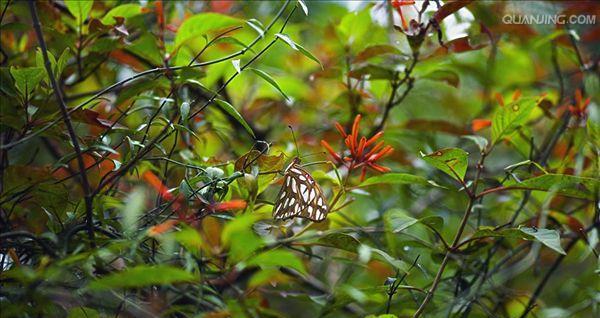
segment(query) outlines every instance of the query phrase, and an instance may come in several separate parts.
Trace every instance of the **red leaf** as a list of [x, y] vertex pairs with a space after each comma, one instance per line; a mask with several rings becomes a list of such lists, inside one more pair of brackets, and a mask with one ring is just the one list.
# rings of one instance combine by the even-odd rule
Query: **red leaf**
[[127, 127], [100, 117], [102, 116], [97, 112], [93, 110], [89, 109], [81, 109], [72, 113], [71, 116], [74, 120], [82, 122], [99, 127], [104, 128], [110, 128], [110, 127], [114, 128], [127, 129]]
[[475, 37], [464, 36], [464, 37], [458, 38], [445, 43], [445, 47], [440, 47], [430, 55], [425, 58], [428, 58], [442, 56], [446, 55], [450, 53], [459, 53], [471, 51], [478, 50], [488, 45], [491, 41], [486, 36], [485, 41], [475, 44], [471, 42], [475, 40]]
[[373, 46], [367, 47], [367, 48], [360, 52], [358, 54], [354, 60], [355, 63], [365, 61], [373, 57], [385, 54], [392, 53], [398, 53], [399, 51], [396, 47], [389, 45], [375, 45]]
[[146, 171], [142, 176], [143, 179], [149, 184], [160, 194], [163, 199], [167, 200], [171, 200], [173, 199], [173, 195], [168, 191], [168, 189], [156, 175], [150, 171]]
[[129, 54], [122, 50], [118, 49], [112, 51], [109, 56], [115, 60], [119, 62], [130, 66], [137, 71], [143, 71], [145, 68], [142, 62], [140, 61], [135, 57], [130, 54]]
[[467, 5], [471, 3], [473, 0], [457, 0], [455, 1], [449, 1], [443, 4], [441, 8], [434, 14], [433, 18], [439, 23], [445, 18], [450, 15], [456, 12]]

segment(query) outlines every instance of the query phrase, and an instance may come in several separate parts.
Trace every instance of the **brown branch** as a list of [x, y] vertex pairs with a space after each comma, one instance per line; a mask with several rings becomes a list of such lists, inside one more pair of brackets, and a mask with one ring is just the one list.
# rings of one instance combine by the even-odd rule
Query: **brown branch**
[[92, 249], [96, 246], [94, 237], [93, 214], [93, 197], [92, 192], [85, 170], [85, 165], [83, 159], [82, 152], [65, 103], [59, 86], [53, 73], [50, 61], [48, 56], [46, 44], [42, 34], [41, 26], [37, 12], [35, 1], [31, 0], [29, 2], [30, 11], [37, 38], [41, 48], [44, 61], [44, 65], [53, 89], [53, 92], [57, 100], [62, 117], [66, 127], [72, 144], [77, 157], [80, 175], [80, 181], [84, 194], [86, 217], [88, 236]]
[[[410, 76], [412, 72], [418, 61], [419, 54], [417, 50], [413, 55], [413, 59], [411, 64], [409, 66], [405, 71], [404, 77], [398, 81], [394, 80], [392, 83], [392, 90], [390, 96], [386, 105], [381, 119], [378, 125], [373, 128], [370, 134], [371, 136], [383, 129], [388, 118], [391, 110], [405, 99], [414, 86], [414, 79]], [[406, 84], [407, 86], [405, 90], [401, 96], [397, 99], [395, 99], [397, 93], [397, 89], [403, 85]]]

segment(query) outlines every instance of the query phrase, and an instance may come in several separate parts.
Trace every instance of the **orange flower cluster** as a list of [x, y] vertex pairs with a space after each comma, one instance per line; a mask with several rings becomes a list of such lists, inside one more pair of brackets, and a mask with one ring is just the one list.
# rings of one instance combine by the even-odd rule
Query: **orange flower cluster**
[[389, 145], [385, 145], [384, 141], [376, 142], [383, 134], [383, 130], [368, 139], [364, 136], [359, 138], [359, 127], [361, 116], [360, 114], [356, 116], [352, 126], [352, 130], [349, 135], [340, 124], [336, 122], [335, 126], [344, 139], [345, 144], [348, 149], [346, 152], [348, 155], [336, 153], [327, 141], [321, 139], [321, 144], [329, 153], [336, 163], [346, 166], [350, 172], [354, 169], [361, 168], [361, 181], [364, 180], [367, 169], [369, 168], [382, 173], [388, 172], [392, 169], [375, 163], [379, 160], [389, 155], [393, 152], [393, 148]]

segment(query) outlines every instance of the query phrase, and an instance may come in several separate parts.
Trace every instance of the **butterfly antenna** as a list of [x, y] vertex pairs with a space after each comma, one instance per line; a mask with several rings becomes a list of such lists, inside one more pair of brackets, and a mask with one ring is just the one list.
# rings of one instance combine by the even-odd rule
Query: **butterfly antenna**
[[290, 128], [294, 142], [296, 149], [298, 159], [299, 157], [300, 159], [300, 154], [296, 138], [294, 132], [294, 131], [291, 125], [288, 125], [289, 129]]
[[310, 154], [303, 155], [300, 159], [302, 159], [312, 156], [320, 155], [324, 155], [327, 153], [323, 151], [323, 152], [310, 153]]

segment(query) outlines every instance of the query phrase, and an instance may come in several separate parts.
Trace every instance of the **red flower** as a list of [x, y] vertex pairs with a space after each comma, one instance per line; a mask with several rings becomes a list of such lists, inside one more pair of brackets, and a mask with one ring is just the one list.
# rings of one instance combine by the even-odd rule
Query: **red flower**
[[380, 172], [388, 172], [392, 169], [375, 163], [379, 160], [387, 156], [393, 152], [393, 148], [382, 141], [376, 142], [383, 134], [383, 130], [377, 133], [369, 139], [363, 136], [359, 138], [359, 127], [361, 116], [359, 113], [354, 120], [351, 133], [347, 134], [343, 127], [339, 123], [335, 123], [336, 128], [344, 139], [345, 144], [348, 149], [346, 152], [350, 155], [337, 154], [326, 140], [321, 140], [322, 145], [332, 157], [336, 163], [347, 167], [349, 172], [357, 168], [361, 168], [361, 181], [364, 180], [367, 168]]
[[391, 6], [396, 9], [396, 10], [400, 16], [402, 24], [402, 28], [406, 31], [408, 30], [408, 25], [402, 11], [401, 7], [403, 6], [414, 5], [416, 1], [412, 0], [391, 0]]
[[589, 97], [587, 99], [583, 100], [583, 98], [582, 93], [580, 89], [575, 90], [575, 101], [576, 101], [575, 105], [570, 105], [568, 106], [569, 110], [572, 114], [578, 118], [583, 118], [586, 114], [586, 110], [591, 101]]
[[177, 212], [181, 215], [182, 211], [180, 210], [183, 205], [183, 197], [180, 195], [175, 196], [171, 193], [166, 185], [164, 185], [160, 178], [150, 171], [143, 172], [142, 179], [145, 181], [153, 188], [158, 192], [161, 198], [167, 201], [174, 201], [172, 205], [172, 209]]
[[473, 119], [471, 124], [472, 128], [473, 131], [476, 132], [485, 128], [491, 126], [492, 123], [491, 120], [485, 119]]
[[219, 202], [208, 205], [210, 210], [214, 211], [237, 210], [246, 208], [247, 204], [246, 201], [242, 200], [230, 200], [232, 201]]

